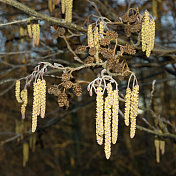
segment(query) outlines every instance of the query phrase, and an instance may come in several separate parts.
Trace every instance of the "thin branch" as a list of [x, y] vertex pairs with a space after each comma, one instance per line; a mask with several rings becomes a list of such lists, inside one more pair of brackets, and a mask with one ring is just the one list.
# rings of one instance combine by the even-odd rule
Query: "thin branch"
[[7, 4], [16, 8], [31, 16], [33, 16], [39, 19], [44, 20], [51, 23], [60, 25], [60, 26], [71, 29], [80, 31], [84, 32], [87, 30], [83, 28], [79, 26], [78, 26], [75, 24], [66, 22], [65, 20], [52, 17], [49, 16], [38, 12], [19, 2], [14, 0], [0, 0], [0, 2]]

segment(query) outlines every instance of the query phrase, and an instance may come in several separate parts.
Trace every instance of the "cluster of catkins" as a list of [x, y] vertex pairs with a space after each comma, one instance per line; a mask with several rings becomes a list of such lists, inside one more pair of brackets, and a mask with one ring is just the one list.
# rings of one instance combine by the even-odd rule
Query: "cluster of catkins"
[[34, 47], [39, 45], [40, 37], [40, 25], [37, 23], [31, 24], [29, 21], [27, 27], [29, 37], [33, 39], [33, 47], [36, 48]]
[[33, 100], [32, 117], [32, 132], [35, 132], [37, 125], [37, 116], [41, 115], [41, 118], [44, 118], [45, 117], [46, 101], [46, 81], [44, 79], [40, 80], [42, 79], [37, 79], [33, 84]]
[[[65, 14], [65, 20], [66, 22], [70, 22], [71, 24], [72, 20], [72, 14], [73, 4], [73, 0], [61, 0], [61, 8], [62, 14]], [[55, 8], [55, 5], [58, 5], [60, 2], [60, 0], [48, 0], [48, 5], [50, 13], [51, 12], [53, 12]]]
[[[105, 136], [104, 145], [104, 149], [106, 158], [109, 159], [111, 154], [111, 141], [114, 145], [116, 143], [118, 135], [118, 112], [119, 106], [118, 93], [118, 89], [113, 90], [112, 87], [111, 83], [108, 83], [106, 88], [107, 90], [107, 98], [106, 96], [105, 101], [104, 103], [103, 97], [104, 91], [100, 86], [97, 88], [96, 107], [96, 135], [97, 143], [100, 145], [104, 144], [103, 143], [103, 135]], [[103, 109], [104, 111], [104, 119], [103, 116]], [[112, 124], [111, 125], [111, 121], [112, 119]], [[103, 122], [104, 120], [104, 124]], [[112, 126], [112, 130], [111, 128]]]
[[[37, 116], [41, 115], [41, 118], [43, 118], [45, 117], [46, 101], [46, 81], [43, 79], [37, 79], [33, 84], [33, 99], [32, 116], [32, 132], [35, 132], [37, 125]], [[20, 80], [17, 80], [16, 83], [15, 93], [16, 99], [19, 103], [23, 103], [21, 107], [22, 120], [23, 119], [25, 118], [25, 113], [28, 100], [27, 94], [27, 90], [26, 88], [21, 91], [21, 95], [20, 92]]]
[[130, 131], [130, 137], [133, 138], [134, 138], [136, 129], [136, 119], [138, 112], [138, 99], [139, 89], [139, 85], [135, 85], [132, 90], [132, 91], [128, 86], [126, 90], [125, 101], [125, 112], [124, 117], [126, 127], [127, 125], [128, 127], [130, 122], [131, 122]]
[[145, 52], [146, 50], [146, 56], [149, 57], [151, 52], [154, 47], [155, 35], [155, 22], [153, 18], [150, 19], [150, 15], [148, 11], [146, 10], [144, 15], [144, 19], [143, 19], [141, 32], [142, 40], [142, 51]]
[[27, 89], [26, 88], [24, 89], [20, 92], [20, 80], [17, 80], [16, 82], [15, 93], [16, 99], [18, 103], [22, 103], [21, 110], [22, 119], [25, 119], [25, 115], [26, 107], [28, 102]]

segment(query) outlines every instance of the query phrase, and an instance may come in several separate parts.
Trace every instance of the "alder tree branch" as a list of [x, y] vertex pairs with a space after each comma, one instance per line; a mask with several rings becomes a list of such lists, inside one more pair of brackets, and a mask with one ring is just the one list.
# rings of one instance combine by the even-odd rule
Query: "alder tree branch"
[[14, 0], [0, 0], [0, 2], [7, 4], [16, 8], [31, 16], [33, 16], [42, 20], [44, 20], [51, 23], [61, 25], [59, 26], [65, 27], [69, 29], [77, 30], [80, 31], [84, 32], [87, 30], [82, 27], [75, 24], [66, 22], [65, 20], [52, 17], [49, 16], [38, 12], [21, 3]]

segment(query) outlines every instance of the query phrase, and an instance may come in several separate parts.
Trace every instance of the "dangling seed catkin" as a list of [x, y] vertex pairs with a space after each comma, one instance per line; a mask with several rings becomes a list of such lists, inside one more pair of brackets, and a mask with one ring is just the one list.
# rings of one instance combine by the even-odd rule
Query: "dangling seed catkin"
[[142, 50], [143, 52], [146, 51], [147, 47], [147, 41], [148, 43], [147, 37], [148, 39], [147, 35], [148, 37], [148, 31], [150, 26], [149, 25], [149, 13], [146, 9], [144, 16], [144, 21], [142, 23], [142, 28], [141, 32], [142, 38]]
[[113, 110], [112, 117], [112, 143], [115, 144], [117, 140], [118, 136], [118, 119], [119, 103], [119, 99], [118, 90], [114, 90], [113, 93], [113, 105], [112, 112]]
[[160, 143], [159, 139], [155, 139], [154, 142], [155, 147], [156, 151], [156, 162], [159, 163], [160, 161], [160, 151], [158, 150], [160, 150], [159, 146], [160, 148]]
[[72, 20], [72, 12], [73, 4], [73, 0], [66, 0], [66, 5], [65, 3], [66, 7], [65, 20], [66, 22], [70, 22], [71, 24]]
[[33, 41], [33, 47], [34, 49], [36, 45], [37, 33], [37, 25], [35, 24], [32, 25], [32, 29]]
[[22, 103], [23, 102], [21, 98], [20, 97], [20, 80], [17, 80], [16, 83], [15, 89], [15, 93], [16, 99], [18, 103]]
[[23, 167], [25, 167], [27, 162], [28, 162], [29, 156], [29, 147], [28, 143], [23, 143]]
[[139, 89], [139, 85], [135, 85], [133, 90], [131, 94], [131, 103], [130, 118], [131, 125], [130, 130], [130, 138], [134, 138], [135, 134], [136, 126], [136, 119], [138, 111], [138, 97]]
[[103, 94], [102, 89], [103, 88], [99, 87], [97, 89], [96, 105], [96, 133], [97, 143], [100, 145], [104, 144], [103, 143], [103, 136], [104, 132], [103, 123], [103, 103], [104, 105], [103, 98]]
[[27, 24], [27, 29], [29, 37], [32, 38], [32, 29], [31, 24]]
[[38, 24], [36, 24], [36, 41], [35, 45], [38, 46], [39, 45], [40, 37], [40, 25]]
[[88, 30], [87, 34], [88, 40], [88, 44], [89, 48], [95, 47], [94, 46], [93, 34], [92, 29], [92, 25], [90, 25], [92, 24], [88, 25]]
[[40, 102], [41, 114], [41, 118], [44, 118], [45, 116], [46, 102], [46, 81], [44, 79], [41, 81], [40, 92]]
[[35, 132], [37, 125], [37, 116], [39, 113], [40, 108], [39, 104], [39, 100], [40, 96], [39, 89], [40, 87], [38, 82], [34, 82], [33, 85], [33, 101], [32, 116], [32, 132]]
[[22, 120], [23, 119], [25, 119], [25, 113], [28, 100], [27, 91], [27, 89], [25, 89], [21, 91], [21, 96], [23, 103], [21, 107]]
[[99, 34], [103, 34], [104, 32], [104, 21], [100, 21], [99, 26]]
[[104, 148], [106, 159], [109, 159], [111, 154], [111, 107], [110, 102], [108, 97], [106, 97], [105, 100], [105, 114], [104, 125], [105, 141]]
[[125, 124], [127, 126], [129, 126], [129, 122], [130, 110], [130, 103], [131, 93], [131, 89], [129, 88], [126, 89], [125, 102], [125, 115], [124, 113], [125, 118], [124, 116]]
[[112, 87], [111, 83], [108, 83], [107, 86], [107, 90], [108, 96], [110, 103], [111, 107], [113, 104], [113, 94]]
[[62, 14], [65, 14], [66, 4], [66, 0], [61, 0], [61, 4]]

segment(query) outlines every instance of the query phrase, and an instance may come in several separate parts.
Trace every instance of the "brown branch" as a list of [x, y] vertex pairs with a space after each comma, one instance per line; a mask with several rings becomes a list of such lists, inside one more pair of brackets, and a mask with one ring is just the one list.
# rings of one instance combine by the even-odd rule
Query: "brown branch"
[[78, 26], [75, 24], [66, 22], [65, 20], [52, 17], [49, 16], [38, 12], [21, 3], [14, 0], [0, 0], [0, 2], [7, 4], [16, 8], [31, 16], [33, 16], [42, 20], [44, 20], [51, 23], [60, 25], [60, 26], [71, 29], [80, 31], [84, 32], [87, 30], [83, 28], [79, 26]]

